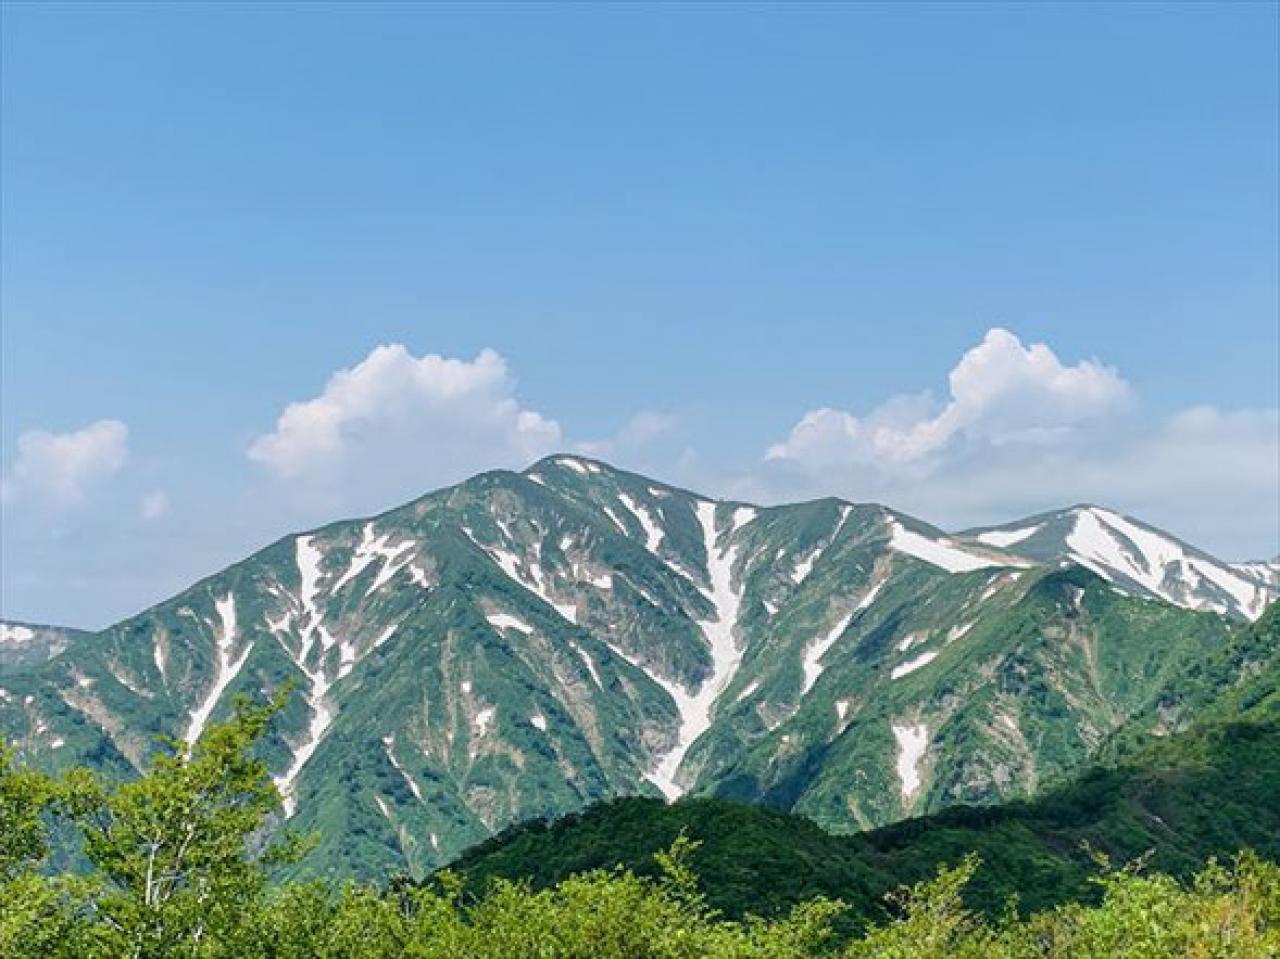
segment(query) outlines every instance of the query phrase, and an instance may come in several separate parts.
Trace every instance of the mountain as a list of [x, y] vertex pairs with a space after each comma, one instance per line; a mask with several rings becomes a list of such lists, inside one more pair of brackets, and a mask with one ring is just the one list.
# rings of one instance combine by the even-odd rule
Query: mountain
[[[1280, 604], [1275, 604], [1255, 628], [1242, 632], [1214, 666], [1189, 683], [1179, 676], [1171, 685], [1202, 697], [1203, 717], [1183, 731], [1170, 734], [1139, 717], [1125, 726], [1122, 737], [1131, 747], [1125, 758], [1085, 769], [1078, 777], [1033, 799], [986, 807], [958, 807], [851, 836], [831, 835], [806, 818], [762, 807], [710, 799], [685, 799], [669, 805], [642, 798], [617, 799], [552, 822], [526, 822], [467, 851], [448, 867], [476, 892], [496, 877], [527, 880], [536, 888], [547, 887], [574, 873], [624, 866], [642, 874], [654, 872], [653, 856], [683, 834], [699, 843], [691, 861], [711, 905], [733, 916], [779, 913], [817, 895], [846, 900], [856, 919], [878, 918], [888, 891], [930, 877], [938, 866], [977, 851], [983, 863], [968, 891], [972, 906], [995, 916], [1012, 895], [1026, 913], [1095, 896], [1093, 854], [1102, 852], [1118, 865], [1146, 855], [1148, 868], [1186, 878], [1212, 856], [1226, 861], [1244, 847], [1275, 860], [1280, 854], [1280, 650]], [[1228, 663], [1253, 663], [1231, 679]]]
[[1016, 550], [1018, 554], [1040, 562], [1069, 561], [1089, 569], [1121, 589], [1194, 609], [1209, 610], [1254, 620], [1277, 594], [1280, 583], [1280, 558], [1269, 562], [1227, 564], [1138, 520], [1098, 506], [1082, 505], [1065, 510], [1041, 514], [1000, 526], [974, 529], [960, 535], [965, 541]]
[[290, 681], [296, 691], [262, 749], [284, 794], [291, 823], [321, 837], [308, 870], [375, 875], [397, 868], [421, 875], [515, 821], [567, 812], [615, 795], [715, 795], [795, 810], [836, 831], [873, 827], [959, 803], [989, 803], [1029, 793], [1079, 767], [1191, 665], [1211, 657], [1243, 629], [1240, 617], [1186, 609], [1135, 584], [1036, 551], [973, 534], [955, 537], [887, 507], [828, 499], [768, 508], [716, 501], [581, 457], [560, 455], [519, 472], [489, 472], [372, 518], [339, 522], [283, 539], [129, 620], [72, 641], [58, 655], [5, 676], [0, 691], [0, 727], [29, 761], [54, 768], [82, 762], [127, 777], [166, 736], [192, 741], [242, 693], [260, 697]]
[[855, 922], [883, 918], [886, 893], [931, 877], [942, 864], [954, 865], [973, 852], [982, 863], [965, 895], [971, 908], [996, 916], [1013, 896], [1024, 913], [1096, 898], [1094, 853], [1105, 853], [1117, 866], [1146, 856], [1149, 869], [1186, 878], [1213, 856], [1225, 862], [1247, 847], [1272, 860], [1280, 857], [1280, 807], [1272, 800], [1280, 786], [1280, 725], [1244, 723], [1216, 727], [1178, 736], [1167, 748], [1145, 755], [1142, 764], [1089, 768], [1077, 779], [1034, 799], [984, 807], [960, 806], [853, 835], [835, 835], [797, 814], [720, 799], [688, 798], [669, 805], [643, 797], [616, 798], [552, 822], [528, 822], [470, 849], [448, 867], [475, 893], [495, 878], [526, 880], [541, 889], [579, 872], [623, 866], [642, 874], [654, 874], [653, 856], [683, 834], [700, 844], [689, 860], [711, 905], [736, 918], [748, 913], [774, 915], [819, 895], [848, 902]]
[[1216, 720], [1225, 721], [1243, 716], [1251, 720], [1280, 723], [1280, 603], [1273, 603], [1251, 628], [1237, 631], [1220, 647], [1205, 658], [1191, 662], [1165, 685], [1146, 707], [1134, 714], [1100, 750], [1100, 756], [1123, 757], [1143, 748], [1155, 737], [1164, 737], [1181, 732], [1193, 724]]
[[88, 635], [83, 631], [65, 627], [8, 621], [0, 621], [0, 676], [23, 670], [47, 661], [61, 653], [74, 639]]

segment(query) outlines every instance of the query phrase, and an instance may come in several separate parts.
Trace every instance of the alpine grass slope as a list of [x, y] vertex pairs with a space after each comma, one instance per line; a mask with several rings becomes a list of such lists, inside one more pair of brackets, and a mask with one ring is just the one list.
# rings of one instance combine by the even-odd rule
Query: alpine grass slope
[[373, 876], [395, 868], [422, 875], [515, 821], [562, 814], [608, 797], [705, 795], [761, 802], [800, 813], [837, 832], [877, 826], [958, 803], [989, 803], [1027, 794], [1084, 763], [1134, 715], [1162, 715], [1159, 697], [1176, 677], [1221, 653], [1277, 592], [1275, 563], [1231, 567], [1131, 519], [1090, 506], [953, 536], [886, 507], [831, 499], [767, 508], [713, 500], [581, 457], [556, 455], [521, 472], [488, 472], [370, 519], [340, 522], [282, 540], [131, 619], [10, 663], [0, 685], [0, 727], [26, 760], [54, 769], [79, 763], [131, 776], [166, 736], [193, 742], [241, 693], [259, 698], [292, 682], [296, 691], [263, 747], [294, 825], [321, 837], [305, 868]]

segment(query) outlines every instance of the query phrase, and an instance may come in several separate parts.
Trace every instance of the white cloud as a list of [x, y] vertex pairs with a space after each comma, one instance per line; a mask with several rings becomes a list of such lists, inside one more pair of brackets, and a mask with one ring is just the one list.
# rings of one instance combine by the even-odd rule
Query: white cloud
[[785, 439], [767, 448], [764, 463], [732, 484], [734, 494], [770, 501], [831, 494], [886, 503], [950, 528], [1001, 521], [1082, 501], [1099, 502], [1124, 509], [1229, 557], [1242, 548], [1264, 554], [1280, 547], [1280, 414], [1275, 410], [1222, 410], [1204, 405], [1161, 419], [1140, 416], [1132, 389], [1115, 370], [1090, 360], [1067, 366], [1043, 343], [1025, 347], [1009, 332], [994, 329], [950, 371], [950, 398], [941, 405], [925, 394], [892, 398], [864, 416], [829, 407], [805, 414]]
[[520, 405], [504, 358], [487, 348], [470, 361], [433, 355], [414, 357], [402, 344], [380, 345], [354, 367], [335, 372], [317, 397], [289, 404], [278, 418], [275, 430], [254, 440], [247, 455], [281, 479], [319, 485], [354, 487], [357, 500], [421, 492], [436, 484], [499, 465], [518, 466], [561, 447], [562, 433], [558, 423]]
[[900, 464], [918, 464], [959, 444], [1054, 443], [1083, 424], [1125, 410], [1132, 401], [1132, 389], [1114, 370], [1089, 359], [1072, 366], [1064, 365], [1046, 344], [1024, 346], [1014, 334], [999, 328], [990, 330], [980, 344], [967, 352], [949, 374], [950, 399], [940, 409], [929, 394], [894, 397], [863, 418], [839, 409], [823, 408], [806, 413], [784, 441], [768, 447], [766, 459], [789, 460], [804, 466], [822, 468], [858, 464], [880, 464], [890, 469]]
[[92, 487], [118, 473], [128, 459], [128, 429], [124, 423], [113, 419], [102, 419], [77, 431], [62, 433], [34, 430], [24, 432], [18, 437], [16, 461], [4, 477], [0, 493], [6, 505], [27, 502], [54, 508], [68, 508], [83, 505]]
[[650, 410], [643, 410], [630, 418], [617, 433], [607, 439], [575, 443], [576, 450], [585, 455], [603, 458], [632, 455], [645, 451], [658, 441], [668, 436], [677, 427], [678, 419], [672, 414]]
[[164, 490], [157, 489], [144, 494], [139, 501], [139, 517], [145, 521], [151, 522], [164, 517], [169, 513], [171, 506], [170, 498]]

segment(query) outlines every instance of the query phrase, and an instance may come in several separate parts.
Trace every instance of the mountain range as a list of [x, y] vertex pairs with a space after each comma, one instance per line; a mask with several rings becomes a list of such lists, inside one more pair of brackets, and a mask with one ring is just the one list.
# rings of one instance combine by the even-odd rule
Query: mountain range
[[1280, 593], [1280, 561], [1227, 564], [1131, 517], [1091, 504], [953, 535], [881, 505], [827, 499], [769, 508], [711, 499], [579, 456], [557, 455], [519, 472], [491, 471], [381, 514], [287, 537], [136, 616], [94, 633], [7, 623], [0, 630], [0, 729], [28, 761], [54, 769], [82, 763], [121, 777], [135, 773], [167, 736], [193, 744], [239, 693], [260, 698], [290, 682], [294, 692], [262, 749], [285, 797], [285, 819], [320, 838], [304, 868], [334, 874], [426, 873], [515, 822], [570, 812], [611, 796], [695, 796], [742, 800], [800, 813], [836, 833], [877, 827], [958, 804], [989, 803], [1035, 794], [1089, 763], [1140, 717], [1153, 732], [1175, 731], [1190, 720], [1200, 699], [1177, 683], [1213, 667]]

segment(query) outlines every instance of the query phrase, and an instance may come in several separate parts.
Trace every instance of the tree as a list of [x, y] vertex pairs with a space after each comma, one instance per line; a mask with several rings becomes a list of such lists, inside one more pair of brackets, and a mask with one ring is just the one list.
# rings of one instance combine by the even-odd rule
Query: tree
[[93, 898], [104, 953], [136, 959], [246, 954], [266, 882], [265, 866], [295, 853], [296, 845], [289, 839], [272, 847], [265, 843], [266, 826], [282, 802], [264, 764], [251, 749], [283, 702], [279, 698], [267, 706], [252, 706], [245, 700], [237, 701], [230, 721], [211, 727], [193, 749], [171, 740], [172, 754], [158, 754], [146, 775], [109, 791], [84, 773], [71, 785], [68, 804], [83, 826], [86, 858], [98, 869], [100, 884]]
[[42, 861], [47, 851], [47, 831], [42, 815], [58, 794], [55, 784], [49, 777], [34, 770], [15, 768], [12, 748], [0, 741], [0, 885], [29, 870]]

